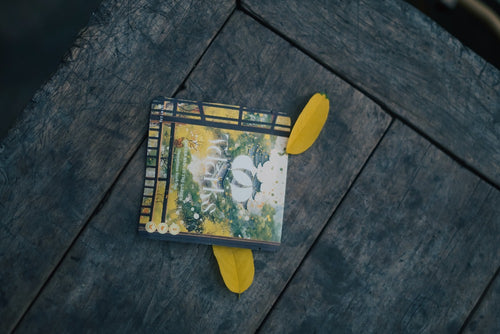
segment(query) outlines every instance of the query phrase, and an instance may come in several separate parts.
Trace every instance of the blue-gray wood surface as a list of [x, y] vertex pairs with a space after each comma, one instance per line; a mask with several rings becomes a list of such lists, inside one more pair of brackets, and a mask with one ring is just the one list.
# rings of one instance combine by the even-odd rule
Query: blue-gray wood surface
[[[37, 92], [21, 121], [0, 146], [0, 265], [0, 330], [24, 332], [255, 332], [499, 332], [500, 203], [499, 180], [500, 73], [406, 3], [397, 1], [358, 2], [242, 1], [105, 1], [52, 79]], [[136, 235], [145, 165], [145, 140], [149, 101], [160, 95], [281, 110], [295, 118], [311, 94], [325, 90], [331, 99], [331, 113], [317, 142], [304, 154], [290, 157], [282, 246], [277, 253], [255, 252], [256, 280], [239, 298], [225, 288], [210, 246], [162, 242], [142, 238]]]

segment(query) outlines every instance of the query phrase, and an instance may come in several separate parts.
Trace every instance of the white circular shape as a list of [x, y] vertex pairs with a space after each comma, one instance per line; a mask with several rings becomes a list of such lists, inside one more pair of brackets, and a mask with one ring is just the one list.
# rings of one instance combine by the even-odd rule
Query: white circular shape
[[173, 235], [177, 235], [180, 231], [180, 227], [176, 223], [172, 223], [174, 224], [171, 224], [169, 229], [169, 233]]
[[145, 228], [147, 232], [152, 233], [156, 231], [156, 224], [154, 222], [150, 221], [151, 222], [146, 223]]
[[166, 225], [166, 223], [163, 223], [165, 222], [159, 224], [157, 230], [160, 234], [164, 234], [168, 232], [169, 228], [167, 223]]

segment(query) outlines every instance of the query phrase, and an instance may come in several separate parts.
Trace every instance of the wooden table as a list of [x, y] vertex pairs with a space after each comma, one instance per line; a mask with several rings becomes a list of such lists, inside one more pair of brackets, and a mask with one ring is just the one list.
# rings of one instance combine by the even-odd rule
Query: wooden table
[[[35, 95], [19, 123], [0, 146], [0, 264], [0, 332], [226, 332], [384, 332], [500, 332], [500, 72], [403, 1], [304, 1], [296, 0], [190, 1], [106, 0], [77, 39], [56, 73]], [[325, 90], [330, 97], [332, 112], [316, 144], [304, 154], [290, 157], [282, 247], [277, 253], [255, 252], [256, 277], [252, 287], [239, 298], [225, 289], [210, 247], [148, 240], [136, 234], [145, 164], [145, 140], [150, 100], [160, 95], [281, 110], [295, 117], [311, 94]]]

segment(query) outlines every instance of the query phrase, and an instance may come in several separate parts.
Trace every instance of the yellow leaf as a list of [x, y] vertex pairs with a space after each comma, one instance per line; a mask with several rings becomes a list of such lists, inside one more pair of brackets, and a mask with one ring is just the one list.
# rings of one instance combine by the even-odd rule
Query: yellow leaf
[[319, 135], [326, 121], [329, 110], [329, 101], [326, 94], [315, 93], [310, 99], [302, 111], [293, 127], [289, 137], [288, 143], [285, 151], [289, 154], [299, 154], [305, 151], [312, 145]]
[[253, 255], [250, 249], [237, 248], [213, 245], [213, 251], [217, 260], [221, 274], [226, 285], [229, 290], [235, 293], [241, 294], [243, 292], [252, 284], [254, 276], [254, 268]]

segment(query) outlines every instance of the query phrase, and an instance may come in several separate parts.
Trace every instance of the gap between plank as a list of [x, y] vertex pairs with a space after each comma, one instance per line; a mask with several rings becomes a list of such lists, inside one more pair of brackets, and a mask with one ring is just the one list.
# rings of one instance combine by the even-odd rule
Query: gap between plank
[[348, 78], [347, 76], [340, 73], [317, 57], [314, 53], [301, 46], [290, 37], [273, 26], [255, 13], [247, 6], [241, 3], [241, 1], [237, 1], [237, 9], [256, 21], [263, 26], [286, 41], [291, 45], [333, 74], [338, 77], [369, 98], [373, 101], [392, 117], [400, 121], [424, 138], [430, 142], [440, 150], [450, 157], [455, 162], [464, 168], [471, 172], [496, 189], [500, 191], [500, 185], [497, 185], [494, 181], [461, 158], [456, 155], [449, 149], [432, 138], [405, 118], [393, 111], [391, 109], [387, 104]]
[[[117, 175], [108, 189], [80, 229], [54, 267], [43, 284], [39, 289], [35, 296], [23, 312], [14, 326], [12, 330], [12, 333], [17, 331], [20, 325], [35, 303], [41, 295], [64, 261], [67, 257], [69, 253], [88, 225], [99, 213], [105, 205], [109, 198], [113, 190], [124, 172], [147, 139], [148, 135], [146, 132], [134, 149], [132, 154], [119, 171]], [[234, 14], [236, 10], [236, 5], [210, 41], [187, 74], [182, 82], [177, 87], [172, 96], [175, 97], [178, 93], [184, 89], [187, 81], [199, 64], [201, 60], [227, 24], [229, 20]]]
[[271, 307], [266, 315], [257, 328], [256, 332], [260, 332], [264, 323], [265, 323], [277, 303], [285, 293], [288, 287], [308, 257], [310, 253], [329, 224], [339, 207], [341, 206], [367, 165], [385, 137], [388, 132], [392, 128], [396, 118], [392, 118], [389, 124], [368, 156], [360, 169], [345, 192], [336, 206], [334, 207], [332, 212], [328, 218], [326, 223], [321, 229], [319, 233], [313, 242], [288, 280], [278, 296], [273, 303]]
[[500, 279], [500, 267], [498, 267], [492, 278], [489, 281], [484, 290], [471, 310], [468, 315], [464, 322], [459, 331], [459, 333], [464, 333], [465, 330], [471, 321], [473, 317], [477, 312], [483, 301], [486, 297], [487, 294], [491, 288], [496, 279]]

